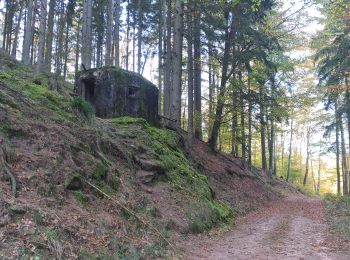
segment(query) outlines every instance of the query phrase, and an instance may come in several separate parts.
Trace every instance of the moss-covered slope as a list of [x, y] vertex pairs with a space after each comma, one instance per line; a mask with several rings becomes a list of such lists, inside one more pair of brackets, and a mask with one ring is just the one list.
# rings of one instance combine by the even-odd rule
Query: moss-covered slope
[[[71, 94], [72, 86], [51, 74], [36, 75], [33, 69], [20, 64], [0, 52], [0, 191], [0, 230], [2, 245], [0, 249], [0, 258], [41, 256], [45, 258], [109, 258], [113, 259], [117, 257], [152, 258], [164, 256], [162, 250], [166, 245], [163, 236], [171, 241], [174, 233], [200, 232], [209, 229], [217, 224], [232, 220], [234, 215], [232, 207], [215, 199], [209, 186], [208, 179], [195, 168], [188, 156], [184, 151], [182, 138], [176, 133], [148, 125], [145, 120], [126, 117], [106, 120], [95, 118], [92, 109], [87, 103]], [[9, 174], [4, 171], [6, 166], [16, 179], [16, 198], [12, 196]], [[103, 193], [109, 195], [113, 200], [106, 198]], [[162, 233], [161, 235], [154, 231], [154, 227]]]

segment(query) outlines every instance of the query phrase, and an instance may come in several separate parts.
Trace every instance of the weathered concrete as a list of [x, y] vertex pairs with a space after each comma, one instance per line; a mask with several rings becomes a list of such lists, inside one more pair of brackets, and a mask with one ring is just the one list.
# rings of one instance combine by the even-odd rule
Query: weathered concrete
[[84, 98], [92, 104], [96, 111], [96, 116], [104, 118], [108, 118], [128, 115], [145, 118], [147, 120], [152, 123], [158, 123], [158, 90], [156, 86], [144, 78], [140, 75], [136, 73], [113, 67], [103, 67], [96, 69], [92, 69], [80, 72], [76, 74], [75, 89], [76, 93]]

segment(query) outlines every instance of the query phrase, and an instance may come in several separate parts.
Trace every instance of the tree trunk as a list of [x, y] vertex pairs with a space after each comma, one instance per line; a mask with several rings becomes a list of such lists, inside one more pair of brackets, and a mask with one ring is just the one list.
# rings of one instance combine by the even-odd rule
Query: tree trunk
[[120, 49], [119, 51], [120, 46], [119, 42], [120, 34], [120, 0], [116, 0], [115, 20], [114, 39], [114, 49], [115, 47], [114, 54], [114, 63], [117, 68], [119, 68], [120, 64]]
[[51, 66], [52, 52], [53, 36], [54, 20], [55, 12], [56, 0], [50, 0], [49, 5], [49, 10], [48, 19], [46, 36], [45, 51], [45, 64], [47, 71], [51, 72]]
[[339, 126], [338, 107], [338, 104], [336, 100], [335, 105], [335, 110], [336, 128], [336, 164], [337, 182], [337, 194], [340, 195], [341, 193], [341, 184], [340, 167], [340, 144], [339, 135], [340, 131]]
[[261, 153], [262, 167], [263, 171], [266, 171], [267, 169], [266, 147], [266, 121], [265, 116], [266, 118], [265, 111], [265, 101], [263, 89], [263, 84], [259, 83], [260, 101], [259, 99], [260, 113], [260, 123], [261, 131], [260, 129], [261, 139]]
[[339, 124], [341, 139], [341, 145], [342, 163], [343, 182], [343, 195], [347, 195], [349, 194], [348, 187], [348, 174], [347, 159], [347, 155], [346, 151], [344, 133], [344, 129], [341, 115], [338, 115], [339, 119]]
[[162, 116], [162, 106], [163, 80], [163, 21], [164, 13], [163, 8], [164, 0], [160, 0], [159, 3], [159, 10], [158, 39], [158, 87], [159, 91], [158, 98], [158, 114]]
[[137, 43], [138, 47], [137, 71], [140, 75], [141, 74], [141, 70], [142, 48], [142, 20], [143, 16], [142, 7], [142, 1], [140, 0], [138, 0], [137, 6], [138, 10], [138, 17], [137, 22], [138, 26], [137, 26], [138, 34], [137, 38], [138, 44]]
[[249, 101], [248, 108], [248, 165], [251, 166], [252, 166], [252, 112], [253, 106], [252, 101], [251, 84], [250, 73], [248, 69], [248, 103]]
[[112, 32], [113, 17], [114, 1], [112, 0], [108, 0], [107, 18], [106, 35], [106, 44], [105, 61], [105, 65], [107, 66], [112, 65], [113, 61], [111, 53], [112, 51], [112, 36], [113, 30]]
[[309, 149], [310, 143], [310, 136], [311, 132], [310, 134], [311, 129], [309, 126], [307, 129], [307, 134], [306, 138], [307, 143], [306, 150], [306, 164], [305, 173], [303, 181], [303, 185], [305, 186], [306, 185], [309, 171], [309, 163], [310, 153]]
[[41, 9], [40, 17], [39, 36], [38, 52], [37, 57], [37, 72], [39, 72], [43, 70], [44, 64], [44, 54], [45, 46], [46, 26], [47, 6], [47, 0], [41, 0], [40, 3], [40, 11]]
[[62, 74], [63, 64], [63, 59], [64, 55], [63, 50], [64, 34], [65, 24], [65, 14], [64, 1], [62, 1], [61, 4], [60, 9], [60, 13], [59, 17], [57, 38], [56, 45], [56, 74], [60, 75]]
[[130, 32], [130, 0], [127, 0], [127, 10], [126, 27], [127, 25], [126, 32], [126, 62], [125, 66], [126, 70], [129, 70], [129, 50]]
[[28, 0], [27, 3], [27, 16], [25, 25], [24, 38], [23, 43], [22, 58], [22, 62], [26, 65], [30, 65], [30, 53], [31, 45], [33, 37], [32, 23], [33, 21], [33, 0]]
[[136, 12], [134, 8], [132, 11], [133, 22], [132, 27], [133, 32], [132, 35], [132, 44], [133, 48], [132, 51], [133, 67], [132, 71], [135, 72], [136, 60]]
[[[192, 2], [191, 0], [188, 4], [187, 17], [187, 46], [188, 44], [187, 51], [188, 60], [187, 64], [188, 82], [188, 138], [190, 142], [191, 142], [194, 136], [193, 129], [193, 91], [194, 85], [193, 87], [194, 81], [193, 68], [194, 64], [193, 57], [193, 19], [192, 15], [193, 9]], [[209, 88], [211, 87], [210, 85]]]
[[20, 30], [21, 27], [20, 27], [23, 14], [23, 3], [21, 3], [20, 7], [20, 11], [19, 15], [17, 19], [17, 22], [15, 30], [15, 35], [12, 47], [11, 56], [14, 58], [16, 58], [17, 54], [18, 42], [18, 38]]
[[[241, 123], [240, 121], [241, 135], [241, 143], [242, 155], [242, 159], [245, 163], [246, 159], [246, 144], [245, 125], [245, 109], [244, 111], [245, 106], [244, 99], [243, 91], [244, 90], [240, 89], [240, 105], [241, 103], [240, 111], [240, 115]], [[240, 82], [243, 83], [241, 73], [240, 75]]]
[[[320, 189], [321, 175], [321, 151], [319, 154], [318, 164], [319, 162], [318, 169], [318, 176], [317, 187], [316, 191], [318, 195], [320, 193]], [[339, 183], [339, 187], [338, 194], [340, 194], [340, 181]], [[338, 163], [339, 165], [339, 160]], [[338, 169], [339, 171], [339, 168]], [[340, 179], [340, 176], [339, 177]]]
[[200, 27], [201, 25], [201, 18], [200, 5], [196, 4], [194, 8], [193, 25], [193, 33], [194, 65], [194, 117], [195, 137], [202, 140], [202, 114], [201, 93], [201, 41], [200, 37], [201, 31]]
[[288, 158], [288, 162], [287, 171], [286, 180], [289, 181], [291, 168], [291, 163], [292, 149], [293, 133], [293, 118], [291, 118], [290, 136], [289, 153]]
[[[234, 21], [232, 18], [229, 28], [227, 26], [225, 33], [225, 44], [223, 57], [222, 62], [222, 66], [221, 81], [219, 90], [216, 110], [215, 117], [211, 134], [208, 142], [210, 149], [214, 151], [216, 147], [219, 131], [221, 124], [224, 105], [224, 99], [226, 92], [226, 84], [229, 77], [228, 73], [229, 65], [230, 52], [232, 47], [232, 40], [234, 36]], [[226, 21], [228, 24], [229, 18], [228, 13], [226, 16]]]
[[214, 112], [214, 97], [215, 85], [213, 68], [212, 63], [213, 50], [212, 49], [212, 44], [210, 41], [208, 44], [208, 66], [209, 74], [208, 72], [209, 92], [209, 119], [208, 128], [209, 134], [210, 136], [211, 129], [213, 124], [213, 120], [212, 120]]
[[183, 8], [181, 0], [177, 0], [175, 6], [174, 44], [173, 59], [173, 67], [174, 65], [173, 71], [174, 75], [173, 77], [173, 81], [170, 98], [171, 102], [170, 118], [172, 121], [172, 125], [174, 122], [174, 126], [177, 130], [181, 128], [181, 99], [182, 77], [182, 56], [183, 34]]
[[82, 37], [82, 41], [81, 58], [82, 62], [87, 70], [91, 68], [91, 63], [92, 43], [92, 31], [91, 27], [92, 23], [92, 10], [93, 0], [87, 0], [85, 1], [84, 2], [83, 10], [83, 14]]
[[167, 18], [166, 23], [167, 28], [166, 45], [166, 60], [165, 65], [166, 63], [165, 74], [164, 91], [164, 95], [163, 106], [164, 116], [168, 118], [170, 117], [170, 91], [172, 87], [172, 49], [171, 38], [172, 28], [171, 23], [172, 25], [171, 4], [171, 0], [167, 0]]

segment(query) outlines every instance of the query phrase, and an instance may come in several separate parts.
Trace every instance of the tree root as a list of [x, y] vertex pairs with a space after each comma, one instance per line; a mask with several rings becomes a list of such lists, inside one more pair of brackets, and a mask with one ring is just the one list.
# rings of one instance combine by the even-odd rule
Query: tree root
[[15, 178], [10, 169], [9, 165], [5, 162], [4, 170], [5, 172], [9, 177], [11, 182], [12, 194], [15, 198], [17, 195], [17, 182]]

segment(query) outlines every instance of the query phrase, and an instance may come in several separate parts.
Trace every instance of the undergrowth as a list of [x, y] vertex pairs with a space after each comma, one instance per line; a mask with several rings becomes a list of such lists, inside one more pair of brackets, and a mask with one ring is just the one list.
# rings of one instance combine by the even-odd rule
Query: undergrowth
[[342, 238], [348, 240], [350, 239], [350, 196], [339, 196], [331, 194], [326, 194], [325, 197], [328, 215], [328, 219], [330, 222], [333, 233]]
[[149, 152], [164, 171], [165, 175], [160, 178], [160, 180], [169, 183], [174, 194], [174, 198], [185, 210], [188, 222], [188, 231], [195, 233], [204, 232], [216, 225], [233, 219], [235, 214], [232, 208], [225, 204], [218, 201], [213, 198], [209, 185], [208, 178], [204, 175], [199, 173], [192, 165], [188, 158], [183, 151], [183, 141], [180, 135], [175, 132], [150, 126], [145, 120], [135, 118], [123, 117], [125, 118], [112, 119], [115, 126], [138, 125], [138, 127], [131, 127], [127, 129], [128, 133], [133, 132], [140, 143], [147, 147], [152, 148]]

